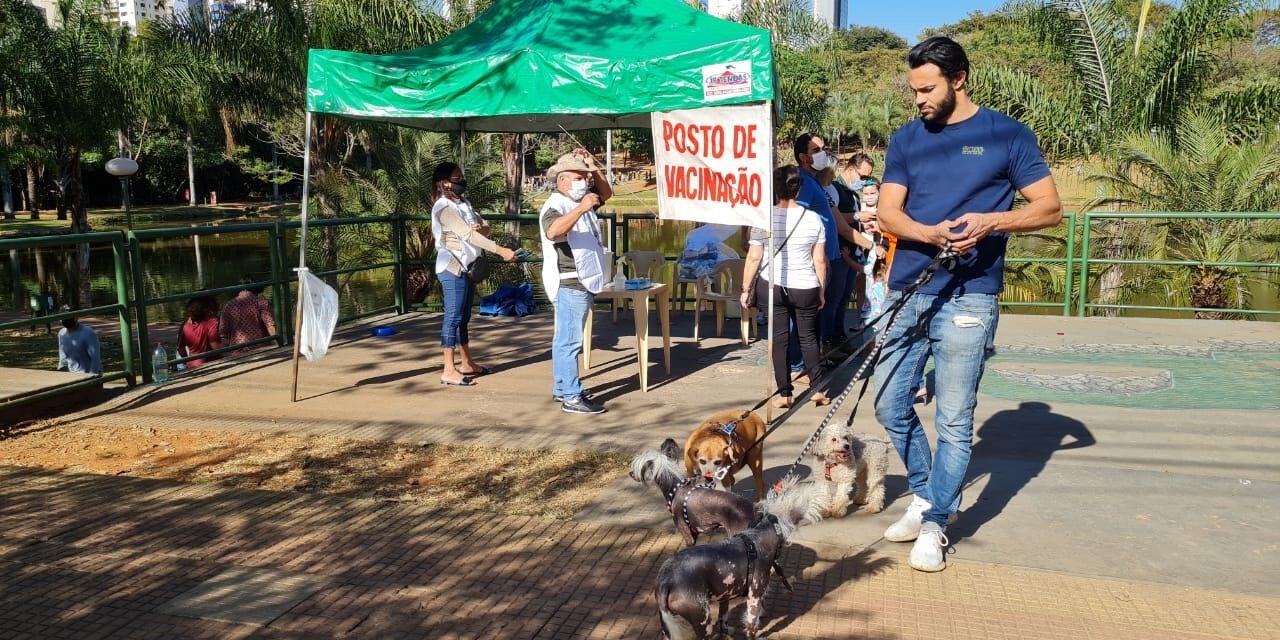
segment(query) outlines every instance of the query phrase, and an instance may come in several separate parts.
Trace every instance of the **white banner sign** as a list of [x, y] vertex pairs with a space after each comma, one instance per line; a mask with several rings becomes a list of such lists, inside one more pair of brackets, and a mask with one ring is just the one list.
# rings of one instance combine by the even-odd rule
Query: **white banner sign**
[[767, 228], [772, 202], [772, 124], [770, 104], [761, 103], [652, 113], [652, 121], [660, 218]]

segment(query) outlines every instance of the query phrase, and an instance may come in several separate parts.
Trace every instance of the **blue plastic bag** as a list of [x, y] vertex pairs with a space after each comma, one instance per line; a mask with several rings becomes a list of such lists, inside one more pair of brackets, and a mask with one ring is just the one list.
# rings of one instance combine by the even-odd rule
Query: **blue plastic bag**
[[495, 293], [484, 297], [481, 302], [479, 311], [481, 315], [501, 317], [522, 317], [530, 314], [538, 309], [534, 299], [532, 284], [525, 283], [517, 286], [508, 284], [501, 285]]

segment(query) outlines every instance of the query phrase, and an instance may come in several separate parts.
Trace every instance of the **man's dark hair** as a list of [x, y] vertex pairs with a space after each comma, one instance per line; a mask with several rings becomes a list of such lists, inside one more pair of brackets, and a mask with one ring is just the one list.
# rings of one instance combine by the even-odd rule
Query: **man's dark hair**
[[865, 162], [869, 164], [873, 167], [875, 166], [875, 162], [868, 154], [861, 152], [853, 154], [849, 161], [848, 166], [852, 167], [856, 167]]
[[802, 180], [799, 167], [795, 165], [787, 165], [776, 168], [774, 172], [774, 190], [775, 202], [793, 199], [798, 196], [802, 185]]
[[[65, 318], [60, 321], [63, 327], [69, 331], [75, 328], [78, 324], [78, 318], [74, 317], [68, 317], [70, 318]], [[77, 310], [70, 305], [63, 304], [58, 310], [59, 313], [64, 313]]]
[[[250, 275], [242, 275], [239, 280], [239, 285], [249, 285], [254, 283], [257, 281]], [[262, 286], [256, 286], [246, 289], [256, 295], [261, 295], [266, 288]]]
[[795, 138], [793, 146], [793, 150], [796, 157], [798, 163], [800, 154], [808, 154], [809, 145], [816, 134], [811, 132], [807, 132], [800, 135]]
[[443, 162], [437, 165], [433, 172], [432, 181], [433, 185], [443, 180], [449, 179], [454, 171], [460, 168], [456, 163], [450, 162]]
[[969, 61], [963, 47], [950, 38], [943, 36], [934, 36], [923, 41], [912, 48], [908, 54], [908, 66], [913, 69], [932, 63], [939, 67], [945, 77], [953, 81], [957, 79], [960, 72], [964, 72], [967, 79], [969, 71]]

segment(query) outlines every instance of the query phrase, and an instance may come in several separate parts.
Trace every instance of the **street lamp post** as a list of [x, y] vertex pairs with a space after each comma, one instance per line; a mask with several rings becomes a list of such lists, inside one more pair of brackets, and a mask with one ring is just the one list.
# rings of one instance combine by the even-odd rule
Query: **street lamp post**
[[128, 187], [129, 187], [128, 179], [138, 171], [138, 163], [129, 157], [118, 157], [107, 162], [105, 168], [109, 174], [120, 178], [122, 185], [122, 196], [123, 204], [126, 215], [126, 222], [128, 229], [132, 230], [131, 206]]

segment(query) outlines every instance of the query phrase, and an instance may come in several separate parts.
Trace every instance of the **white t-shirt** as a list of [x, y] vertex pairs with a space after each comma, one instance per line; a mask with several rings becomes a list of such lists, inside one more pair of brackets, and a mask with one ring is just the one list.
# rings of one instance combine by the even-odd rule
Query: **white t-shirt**
[[[778, 252], [775, 261], [770, 258], [766, 231], [753, 227], [749, 244], [763, 246], [765, 251], [760, 270], [761, 277], [770, 282], [790, 289], [812, 289], [820, 286], [813, 260], [813, 251], [816, 244], [825, 242], [825, 228], [818, 213], [799, 206], [787, 208], [775, 207], [773, 215], [773, 231]], [[785, 246], [781, 246], [785, 239]], [[774, 263], [770, 269], [770, 262]]]
[[468, 268], [482, 254], [481, 250], [465, 242], [461, 242], [461, 253], [447, 249], [444, 238], [445, 229], [440, 220], [440, 212], [451, 206], [457, 209], [463, 221], [467, 224], [477, 224], [480, 220], [473, 210], [469, 201], [464, 200], [456, 201], [442, 196], [433, 204], [431, 226], [437, 252], [435, 269], [436, 273], [443, 273], [452, 261], [459, 260]]

